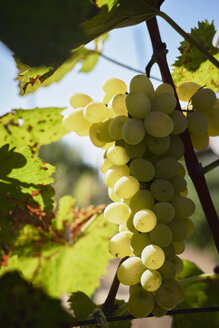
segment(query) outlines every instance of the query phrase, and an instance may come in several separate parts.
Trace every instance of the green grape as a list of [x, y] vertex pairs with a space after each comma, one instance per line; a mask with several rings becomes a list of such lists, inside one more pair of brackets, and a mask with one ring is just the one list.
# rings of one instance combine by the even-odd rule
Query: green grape
[[127, 151], [127, 152], [131, 159], [138, 158], [138, 157], [142, 157], [145, 152], [146, 148], [146, 143], [144, 138], [141, 142], [135, 145], [132, 145], [125, 143], [125, 147]]
[[140, 183], [139, 182], [135, 177], [131, 176], [124, 176], [117, 180], [117, 181], [114, 186], [114, 191], [117, 196], [121, 198], [126, 199], [132, 197], [138, 191], [140, 187]]
[[91, 141], [93, 145], [100, 148], [104, 147], [106, 143], [100, 140], [99, 139], [97, 135], [98, 129], [101, 123], [100, 121], [100, 123], [96, 123], [92, 124], [89, 130], [89, 136]]
[[201, 87], [200, 85], [194, 82], [185, 82], [181, 84], [176, 89], [179, 100], [183, 101], [187, 101], [188, 102], [191, 98]]
[[175, 208], [168, 202], [157, 202], [153, 207], [152, 209], [155, 213], [157, 217], [158, 222], [161, 223], [168, 223], [174, 218], [175, 214]]
[[211, 136], [218, 136], [219, 134], [219, 99], [217, 99], [215, 105], [208, 111], [203, 113], [205, 114], [208, 121], [208, 134]]
[[156, 302], [153, 310], [152, 313], [154, 317], [161, 317], [165, 315], [168, 311], [169, 310], [164, 309], [161, 307], [160, 307]]
[[182, 163], [178, 162], [178, 168], [177, 175], [181, 177], [185, 177], [186, 173], [186, 171]]
[[84, 108], [79, 108], [65, 115], [63, 119], [63, 124], [64, 128], [68, 131], [73, 131], [77, 133], [77, 134], [81, 136], [85, 136], [89, 135], [89, 130], [92, 124], [85, 119], [83, 115], [83, 112]]
[[123, 176], [125, 176], [129, 175], [129, 171], [130, 171], [128, 166], [126, 165], [113, 165], [106, 173], [104, 177], [104, 182], [109, 188], [113, 188], [117, 180]]
[[141, 287], [142, 286], [136, 286], [135, 289], [133, 285], [133, 290], [131, 294], [130, 295], [128, 302], [128, 309], [131, 315], [132, 315], [137, 318], [143, 318], [149, 315], [152, 311], [154, 307], [155, 302], [154, 301], [154, 297], [152, 293], [148, 292]]
[[114, 189], [112, 188], [108, 188], [108, 192], [109, 198], [114, 202], [118, 202], [122, 200], [114, 193]]
[[126, 223], [128, 230], [132, 232], [133, 233], [137, 233], [138, 232], [136, 228], [134, 227], [133, 220], [133, 215], [129, 215], [131, 216], [129, 217]]
[[160, 273], [156, 270], [152, 270], [146, 269], [141, 276], [141, 284], [144, 289], [149, 292], [153, 292], [157, 290], [161, 285], [162, 281], [162, 277]]
[[182, 260], [177, 256], [175, 256], [174, 259], [171, 260], [171, 262], [175, 265], [176, 269], [176, 274], [180, 273], [183, 269], [184, 265]]
[[199, 151], [203, 150], [207, 148], [209, 144], [209, 137], [208, 132], [206, 132], [199, 135], [194, 135], [192, 134], [190, 135], [192, 143], [194, 148]]
[[183, 223], [183, 224], [185, 228], [186, 232], [186, 238], [188, 238], [192, 236], [194, 232], [195, 228], [194, 229], [194, 224], [191, 219], [187, 218], [180, 221]]
[[176, 135], [171, 135], [170, 138], [170, 145], [166, 153], [165, 154], [166, 157], [173, 157], [179, 160], [184, 154], [185, 150], [184, 145], [180, 137]]
[[108, 247], [109, 247], [109, 251], [112, 256], [121, 258], [124, 257], [129, 256], [133, 256], [133, 254], [130, 247], [130, 240], [132, 236], [132, 233], [128, 231], [123, 231], [125, 232], [120, 232], [115, 235], [110, 239]]
[[148, 232], [155, 228], [157, 222], [157, 218], [154, 212], [148, 209], [144, 209], [135, 213], [133, 220], [133, 223], [136, 229], [141, 232]]
[[190, 112], [187, 116], [188, 124], [188, 128], [189, 132], [193, 135], [197, 135], [198, 136], [202, 134], [207, 132], [208, 126], [208, 122], [206, 116], [200, 112]]
[[176, 218], [178, 219], [182, 219], [186, 218], [190, 216], [194, 213], [195, 209], [195, 205], [193, 201], [189, 198], [176, 195], [170, 201], [173, 206], [174, 206], [176, 213]]
[[[109, 105], [112, 101], [113, 96], [110, 94], [104, 93], [102, 99], [102, 103], [106, 104], [106, 105], [108, 104]], [[113, 111], [110, 110], [109, 113], [109, 117], [113, 118], [115, 116], [111, 115], [114, 114]]]
[[178, 162], [175, 158], [171, 157], [166, 157], [162, 159], [155, 164], [155, 177], [158, 178], [165, 179], [169, 179], [175, 175], [176, 175], [178, 168]]
[[102, 163], [100, 167], [101, 172], [104, 174], [114, 165], [108, 158], [105, 158]]
[[139, 283], [140, 282], [142, 273], [145, 271], [145, 267], [139, 257], [132, 257], [127, 259], [118, 267], [117, 274], [118, 279], [122, 284], [132, 286], [130, 285], [135, 285]]
[[122, 115], [123, 116], [128, 116], [128, 112], [125, 101], [127, 95], [119, 93], [112, 98], [111, 102], [108, 107], [113, 111], [116, 116]]
[[139, 91], [133, 91], [126, 95], [126, 104], [128, 111], [129, 114], [134, 118], [139, 119], [143, 119], [151, 110], [151, 103], [148, 97], [143, 93]]
[[177, 135], [182, 133], [187, 129], [188, 125], [187, 117], [181, 112], [177, 110], [174, 110], [170, 115], [170, 116], [172, 120], [174, 125], [172, 133], [173, 135]]
[[143, 209], [151, 209], [154, 204], [154, 197], [151, 191], [145, 189], [141, 189], [143, 190], [140, 190], [130, 199], [129, 206], [133, 214]]
[[155, 170], [153, 164], [149, 161], [143, 158], [136, 158], [132, 160], [130, 164], [130, 173], [140, 181], [145, 182], [152, 180], [155, 174]]
[[174, 308], [177, 304], [178, 298], [177, 300], [177, 295], [174, 289], [170, 286], [166, 285], [162, 285], [155, 293], [155, 299], [157, 304], [161, 307], [167, 310], [170, 310]]
[[113, 119], [109, 119], [105, 121], [100, 124], [97, 131], [97, 138], [102, 141], [106, 143], [108, 143], [113, 141], [116, 140], [112, 138], [109, 134], [108, 129], [109, 125], [112, 120]]
[[150, 189], [154, 196], [156, 200], [161, 201], [170, 201], [174, 195], [174, 189], [172, 185], [168, 180], [162, 179], [157, 179], [151, 184]]
[[173, 186], [174, 188], [175, 194], [180, 194], [180, 193], [185, 191], [187, 186], [187, 183], [185, 179], [184, 178], [177, 175], [173, 177], [169, 179], [169, 180]]
[[144, 233], [137, 231], [135, 232], [134, 232], [131, 238], [130, 244], [131, 246], [132, 251], [135, 255], [140, 257], [143, 249], [148, 245], [152, 243], [151, 242], [147, 233]]
[[183, 241], [179, 241], [177, 242], [173, 242], [176, 252], [176, 254], [182, 254], [184, 252], [185, 248], [185, 242]]
[[123, 125], [128, 119], [128, 117], [123, 115], [119, 115], [112, 119], [110, 123], [109, 124], [108, 130], [109, 134], [114, 140], [118, 140], [122, 139], [122, 129]]
[[177, 295], [177, 304], [182, 303], [185, 298], [185, 290], [183, 286], [180, 282], [180, 281], [173, 279], [169, 281], [168, 282], [168, 283], [175, 291]]
[[165, 255], [163, 251], [159, 246], [152, 244], [148, 245], [143, 249], [141, 256], [142, 262], [148, 269], [159, 269], [163, 264], [165, 260]]
[[176, 268], [174, 264], [170, 261], [169, 260], [165, 260], [165, 261], [162, 266], [158, 270], [162, 277], [162, 280], [167, 281], [165, 280], [173, 279], [175, 277], [176, 273]]
[[159, 155], [163, 154], [169, 149], [170, 145], [170, 137], [168, 136], [160, 138], [150, 136], [149, 134], [146, 138], [146, 143], [148, 148], [151, 152], [153, 154]]
[[[143, 153], [143, 158], [147, 159], [148, 160], [154, 165], [156, 164], [156, 162], [163, 158], [162, 155], [157, 155], [153, 153], [147, 148], [146, 149], [144, 155]], [[153, 138], [156, 139], [165, 139], [163, 138]]]
[[200, 89], [192, 96], [191, 101], [193, 108], [197, 111], [201, 112], [205, 112], [209, 110], [210, 107], [211, 109], [214, 105], [216, 101], [216, 95], [211, 89], [207, 88], [204, 88]]
[[104, 217], [109, 221], [113, 223], [120, 224], [125, 224], [128, 219], [130, 215], [130, 210], [127, 204], [125, 204], [122, 202], [115, 202], [108, 205], [107, 206], [104, 211]]
[[107, 157], [110, 161], [116, 165], [123, 165], [127, 163], [130, 159], [125, 148], [121, 146], [115, 146], [115, 145], [111, 147], [107, 150]]
[[127, 224], [121, 224], [123, 225], [119, 225], [118, 230], [120, 232], [129, 231], [129, 230], [126, 225]]
[[168, 224], [168, 225], [172, 233], [172, 240], [175, 242], [181, 241], [185, 240], [186, 236], [186, 231], [184, 226], [182, 222], [179, 220], [175, 218]]
[[172, 113], [174, 110], [176, 106], [177, 102], [175, 96], [169, 93], [162, 93], [157, 95], [152, 99], [151, 104], [151, 111], [160, 112], [162, 112], [168, 115]]
[[90, 102], [84, 109], [83, 114], [85, 119], [89, 122], [93, 123], [97, 123], [105, 121], [107, 118], [108, 120], [108, 109], [105, 104], [104, 104], [100, 102]]
[[81, 93], [76, 93], [72, 95], [71, 96], [69, 99], [70, 104], [73, 108], [77, 109], [78, 108], [84, 107], [91, 102], [93, 102], [93, 99], [89, 96], [85, 94]]
[[155, 96], [160, 95], [158, 94], [168, 93], [172, 95], [174, 95], [174, 90], [172, 86], [170, 84], [166, 83], [164, 83], [160, 84], [156, 89], [155, 92]]
[[125, 142], [131, 145], [135, 145], [139, 143], [144, 139], [145, 135], [145, 131], [143, 122], [140, 120], [136, 120], [138, 119], [131, 118], [124, 123], [122, 129], [122, 135]]
[[106, 80], [105, 80], [102, 85], [102, 88], [105, 93], [110, 95], [113, 96], [120, 93], [126, 93], [127, 89], [127, 87], [125, 83], [121, 80], [117, 78], [110, 78]]
[[139, 75], [134, 76], [130, 82], [130, 91], [139, 91], [143, 93], [151, 100], [153, 99], [155, 92], [154, 93], [154, 88], [150, 80], [144, 75], [139, 74]]
[[149, 232], [149, 236], [152, 243], [157, 245], [161, 247], [167, 247], [172, 241], [172, 233], [170, 229], [167, 225], [162, 223], [158, 223], [154, 228], [154, 229]]
[[165, 137], [169, 135], [170, 135], [173, 130], [174, 125], [172, 119], [166, 114], [162, 112], [151, 112], [145, 117], [144, 121], [144, 125], [147, 133], [154, 137], [159, 137], [157, 138]]
[[165, 255], [165, 259], [167, 260], [171, 260], [171, 261], [175, 258], [176, 254], [175, 248], [173, 244], [174, 243], [171, 243], [166, 247], [161, 248], [163, 249]]

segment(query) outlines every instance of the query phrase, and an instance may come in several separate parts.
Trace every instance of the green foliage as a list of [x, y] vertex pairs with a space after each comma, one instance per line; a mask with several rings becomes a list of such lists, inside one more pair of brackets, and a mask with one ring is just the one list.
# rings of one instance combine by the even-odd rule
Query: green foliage
[[105, 33], [113, 28], [127, 26], [139, 23], [155, 15], [160, 1], [156, 0], [135, 1], [129, 0], [99, 0], [94, 3], [88, 0], [80, 1], [82, 0], [66, 1], [61, 3], [57, 0], [40, 1], [36, 4], [26, 0], [18, 1], [14, 0], [10, 0], [6, 3], [3, 3], [1, 7], [0, 20], [0, 40], [6, 44], [24, 64], [31, 66], [52, 66], [56, 67], [69, 58], [72, 51]]
[[8, 143], [12, 146], [29, 146], [34, 154], [42, 145], [48, 144], [55, 141], [60, 139], [67, 133], [62, 125], [62, 117], [61, 113], [65, 108], [56, 108], [50, 107], [48, 108], [35, 108], [30, 110], [26, 110], [18, 109], [11, 112], [1, 117], [0, 118], [0, 146]]
[[80, 291], [76, 292], [74, 292], [69, 298], [70, 309], [73, 311], [73, 316], [74, 314], [75, 321], [86, 320], [96, 307], [96, 304], [84, 293]]
[[[48, 294], [57, 297], [64, 293], [70, 293], [77, 290], [83, 291], [90, 296], [99, 285], [99, 277], [105, 273], [107, 263], [111, 256], [108, 251], [108, 241], [115, 232], [115, 225], [107, 222], [102, 215], [96, 215], [86, 223], [88, 224], [87, 229], [82, 229], [83, 224], [75, 217], [71, 225], [67, 227], [62, 233], [52, 229], [48, 234], [44, 233], [40, 236], [36, 236], [35, 243], [31, 235], [27, 234], [23, 241], [23, 245], [18, 246], [18, 250], [22, 246], [24, 250], [30, 246], [32, 240], [32, 251], [35, 250], [35, 258], [31, 257], [27, 258], [27, 253], [21, 252], [17, 255], [12, 256], [9, 260], [9, 264], [6, 268], [1, 268], [0, 273], [13, 269], [19, 269], [27, 279], [36, 285], [44, 288]], [[14, 248], [14, 253], [17, 251]], [[64, 212], [67, 210], [63, 208]], [[58, 214], [62, 215], [65, 213]]]
[[24, 328], [28, 327], [33, 328], [49, 328], [70, 327], [73, 322], [72, 316], [68, 313], [64, 311], [60, 301], [52, 298], [45, 294], [45, 292], [41, 289], [34, 287], [21, 277], [18, 272], [10, 272], [0, 277], [0, 301], [1, 305], [0, 310], [0, 326], [10, 328]]
[[[183, 40], [179, 48], [181, 54], [178, 58], [173, 65], [174, 69], [172, 76], [176, 86], [184, 82], [193, 81], [198, 83], [203, 86], [207, 86], [216, 92], [219, 90], [218, 77], [218, 70], [210, 61], [206, 60], [205, 56], [197, 49], [188, 42], [189, 41]], [[189, 34], [198, 42], [208, 50], [208, 52], [215, 56], [216, 59], [219, 60], [219, 50], [212, 45], [212, 40], [216, 32], [213, 22], [209, 23], [206, 19], [204, 22], [198, 22], [198, 27], [192, 28]]]
[[[219, 279], [207, 279], [200, 282], [194, 282], [190, 284], [189, 283], [185, 285], [185, 293], [186, 297], [184, 302], [180, 304], [179, 308], [194, 308], [212, 306], [218, 306], [218, 301]], [[219, 326], [219, 312], [202, 312], [204, 313], [189, 314], [189, 313], [183, 316], [179, 315], [174, 316], [172, 326], [172, 328], [190, 327], [194, 327], [205, 328], [206, 324], [210, 327], [215, 328]], [[179, 277], [184, 279], [195, 276], [201, 273], [201, 270], [194, 264], [184, 260], [184, 269]]]

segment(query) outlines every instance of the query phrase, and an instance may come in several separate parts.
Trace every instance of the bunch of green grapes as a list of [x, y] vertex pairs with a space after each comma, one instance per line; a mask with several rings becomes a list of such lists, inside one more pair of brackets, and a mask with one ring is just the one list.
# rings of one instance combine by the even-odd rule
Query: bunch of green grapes
[[196, 150], [203, 150], [207, 148], [209, 143], [209, 136], [219, 136], [219, 99], [216, 98], [216, 94], [209, 88], [203, 88], [198, 84], [194, 82], [185, 82], [178, 86], [177, 91], [178, 96], [179, 100], [188, 102], [189, 106], [189, 110], [187, 112], [188, 126], [188, 130], [190, 134], [193, 146]]
[[184, 291], [180, 282], [176, 280], [176, 276], [183, 268], [183, 263], [178, 255], [184, 251], [185, 245], [185, 238], [192, 235], [194, 228], [190, 216], [194, 213], [195, 207], [193, 201], [187, 197], [187, 187], [185, 178], [185, 169], [181, 162], [184, 154], [184, 146], [179, 135], [188, 128], [188, 119], [183, 113], [175, 110], [177, 101], [172, 86], [166, 83], [161, 84], [155, 91], [150, 79], [143, 75], [137, 75], [131, 80], [128, 93], [125, 83], [119, 79], [113, 78], [105, 81], [103, 85], [104, 94], [103, 102], [94, 102], [89, 96], [82, 94], [73, 95], [70, 100], [71, 105], [75, 108], [71, 113], [65, 116], [63, 122], [66, 129], [75, 132], [80, 135], [89, 135], [92, 144], [105, 150], [103, 162], [101, 168], [108, 191], [109, 196], [112, 201], [104, 210], [104, 215], [107, 220], [118, 225], [118, 232], [109, 242], [109, 251], [113, 257], [129, 257], [119, 267], [117, 273], [118, 279], [122, 284], [130, 286], [130, 295], [128, 303], [128, 307], [131, 314], [136, 317], [145, 317], [151, 312], [156, 316], [161, 316], [181, 302], [184, 297]]

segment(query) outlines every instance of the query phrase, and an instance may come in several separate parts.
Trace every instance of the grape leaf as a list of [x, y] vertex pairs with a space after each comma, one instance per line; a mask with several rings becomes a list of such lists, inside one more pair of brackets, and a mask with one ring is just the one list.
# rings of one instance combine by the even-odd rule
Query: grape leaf
[[[114, 232], [115, 234], [116, 226], [106, 221], [102, 214], [96, 216], [91, 221], [86, 230], [79, 235], [70, 243], [59, 243], [51, 238], [48, 242], [35, 257], [26, 258], [23, 254], [11, 256], [9, 260], [9, 266], [0, 268], [0, 274], [10, 270], [11, 265], [21, 271], [25, 277], [31, 281], [37, 286], [39, 285], [45, 289], [47, 293], [58, 298], [63, 293], [71, 293], [78, 290], [84, 292], [90, 297], [94, 291], [98, 287], [100, 276], [106, 272], [106, 268], [108, 261], [111, 257], [108, 251], [108, 241]], [[66, 230], [66, 239], [69, 236]], [[31, 269], [27, 270], [30, 264]], [[25, 266], [22, 264], [25, 260]]]
[[61, 301], [50, 297], [41, 289], [35, 288], [21, 277], [18, 272], [10, 272], [0, 277], [0, 287], [1, 291], [0, 296], [0, 301], [1, 305], [0, 310], [0, 327], [15, 328], [13, 327], [21, 328], [25, 327], [38, 328], [40, 327], [47, 328], [71, 327], [73, 320], [72, 316], [64, 310], [61, 304]]
[[56, 141], [60, 139], [67, 133], [63, 127], [62, 122], [62, 117], [61, 113], [65, 108], [54, 108], [36, 108], [31, 110], [27, 110], [17, 109], [1, 117], [0, 118], [0, 146], [8, 143], [12, 146], [20, 146], [27, 145], [31, 147], [31, 151], [34, 153], [43, 145]]
[[50, 184], [53, 180], [50, 176], [54, 171], [54, 167], [43, 162], [37, 157], [32, 154], [31, 150], [28, 146], [24, 147], [15, 147], [10, 149], [8, 143], [0, 148], [0, 163], [1, 169], [0, 178], [0, 247], [6, 249], [10, 249], [11, 245], [15, 242], [21, 228], [26, 224], [30, 224], [36, 227], [40, 227], [45, 230], [48, 230], [51, 220], [54, 216], [53, 209], [53, 198], [54, 192]]
[[[218, 69], [197, 49], [188, 42], [189, 41], [183, 40], [179, 48], [181, 54], [180, 55], [173, 65], [174, 69], [172, 76], [176, 86], [184, 82], [189, 81], [193, 81], [206, 86], [213, 89], [216, 93], [219, 89]], [[212, 45], [212, 40], [216, 32], [213, 21], [210, 23], [206, 20], [202, 22], [198, 22], [198, 27], [192, 28], [189, 34], [199, 43], [203, 46], [217, 59], [219, 59], [219, 50]]]
[[73, 51], [69, 58], [62, 63], [58, 68], [49, 67], [45, 66], [35, 67], [31, 67], [23, 64], [16, 58], [17, 67], [19, 72], [17, 79], [19, 81], [20, 95], [24, 95], [35, 92], [39, 87], [46, 87], [55, 82], [59, 82], [63, 77], [65, 75], [74, 68], [75, 64], [82, 63], [81, 72], [89, 72], [94, 68], [97, 63], [99, 58], [99, 54], [95, 53], [91, 50], [82, 47], [76, 51]]
[[2, 3], [0, 15], [0, 40], [6, 44], [24, 64], [31, 66], [51, 66], [56, 67], [69, 58], [71, 51], [76, 49], [103, 34], [115, 28], [127, 26], [139, 23], [155, 15], [160, 5], [160, 0], [137, 0], [133, 2], [132, 0], [98, 0], [94, 1], [86, 0], [74, 0], [62, 2], [55, 0], [40, 1], [36, 4], [27, 0], [15, 1], [17, 0], [8, 0], [7, 3]]
[[[192, 308], [203, 307], [218, 306], [218, 297], [219, 283], [219, 279], [211, 280], [212, 279], [205, 280], [200, 282], [196, 282], [185, 285], [185, 294], [186, 296], [184, 302], [179, 305], [178, 308]], [[201, 328], [206, 327], [206, 323], [210, 327], [219, 327], [219, 312], [202, 312], [204, 313], [187, 314], [183, 316], [181, 315], [177, 315], [173, 316], [172, 328], [191, 327], [195, 326]], [[180, 273], [179, 277], [184, 279], [198, 275], [203, 272], [194, 264], [188, 261], [184, 261], [184, 270]]]
[[73, 311], [74, 319], [78, 321], [80, 320], [84, 320], [88, 319], [88, 317], [93, 311], [96, 307], [96, 304], [84, 293], [80, 291], [76, 292], [74, 292], [74, 293], [70, 295], [68, 302], [70, 303], [70, 309]]

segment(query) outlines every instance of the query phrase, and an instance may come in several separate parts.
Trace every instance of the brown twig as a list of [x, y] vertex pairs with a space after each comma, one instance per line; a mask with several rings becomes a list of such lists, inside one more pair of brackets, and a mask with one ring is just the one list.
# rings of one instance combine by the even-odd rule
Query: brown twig
[[[200, 201], [208, 223], [217, 249], [219, 253], [219, 223], [216, 211], [213, 204], [208, 188], [203, 172], [201, 165], [199, 163], [194, 150], [188, 131], [186, 130], [181, 136], [183, 142], [185, 147], [185, 160], [188, 172], [192, 180]], [[159, 29], [157, 23], [156, 17], [155, 17], [146, 21], [153, 48], [153, 51], [156, 55], [156, 61], [160, 69], [163, 82], [169, 83], [175, 88], [166, 58], [166, 55], [164, 51], [160, 52], [160, 48], [162, 51], [164, 45], [161, 39]], [[175, 95], [177, 99], [177, 104], [176, 109], [181, 111], [181, 107], [175, 90]]]

